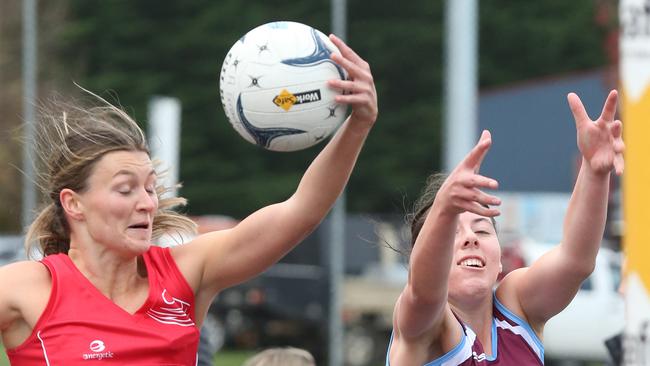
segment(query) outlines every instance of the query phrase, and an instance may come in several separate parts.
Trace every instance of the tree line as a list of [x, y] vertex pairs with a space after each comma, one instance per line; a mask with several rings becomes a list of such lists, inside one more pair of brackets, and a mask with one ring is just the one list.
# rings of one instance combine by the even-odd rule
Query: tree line
[[[308, 24], [326, 33], [330, 32], [330, 2], [323, 0], [283, 2], [224, 0], [219, 1], [199, 0], [118, 0], [103, 1], [69, 0], [39, 7], [57, 8], [61, 18], [54, 28], [39, 28], [49, 42], [45, 52], [41, 50], [40, 67], [51, 73], [49, 88], [76, 94], [73, 81], [123, 106], [145, 126], [148, 99], [156, 94], [178, 97], [182, 104], [182, 131], [180, 177], [184, 185], [180, 193], [189, 199], [188, 213], [193, 214], [225, 214], [240, 218], [264, 205], [287, 198], [294, 190], [304, 169], [323, 145], [292, 153], [269, 152], [245, 142], [230, 126], [221, 107], [218, 83], [221, 64], [231, 45], [247, 31], [263, 23], [279, 20], [291, 20]], [[417, 0], [398, 3], [384, 0], [370, 2], [349, 0], [347, 42], [371, 65], [379, 96], [380, 114], [348, 186], [347, 207], [352, 212], [402, 213], [417, 195], [427, 175], [441, 168], [441, 142], [444, 54], [444, 1]], [[601, 18], [615, 18], [615, 14], [602, 14], [609, 0], [572, 2], [559, 0], [532, 2], [506, 1], [479, 1], [479, 82], [482, 89], [529, 79], [603, 66], [609, 61], [603, 45], [612, 23]]]

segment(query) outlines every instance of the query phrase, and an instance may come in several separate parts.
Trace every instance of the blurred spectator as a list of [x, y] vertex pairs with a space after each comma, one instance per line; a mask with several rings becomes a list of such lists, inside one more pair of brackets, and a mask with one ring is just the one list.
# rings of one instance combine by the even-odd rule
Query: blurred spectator
[[307, 350], [291, 347], [284, 348], [271, 348], [263, 351], [257, 354], [245, 362], [243, 366], [317, 366], [313, 357]]
[[212, 348], [208, 339], [207, 333], [202, 326], [201, 330], [198, 349], [197, 366], [212, 366], [215, 353]]

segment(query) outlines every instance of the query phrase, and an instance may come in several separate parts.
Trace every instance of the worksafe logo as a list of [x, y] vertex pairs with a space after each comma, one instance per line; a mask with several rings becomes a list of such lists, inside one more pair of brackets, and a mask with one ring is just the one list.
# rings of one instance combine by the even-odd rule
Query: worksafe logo
[[273, 103], [288, 112], [294, 105], [307, 103], [316, 102], [321, 100], [321, 93], [319, 89], [302, 92], [293, 94], [285, 89], [283, 89], [280, 94], [274, 97]]

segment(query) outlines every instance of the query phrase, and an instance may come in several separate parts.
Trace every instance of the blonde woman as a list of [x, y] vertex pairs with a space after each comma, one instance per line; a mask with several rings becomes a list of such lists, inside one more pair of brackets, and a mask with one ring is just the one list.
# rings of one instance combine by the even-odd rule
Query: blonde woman
[[164, 200], [159, 198], [164, 189], [160, 187], [143, 132], [125, 112], [108, 104], [91, 108], [70, 106], [48, 116], [40, 125], [39, 151], [43, 159], [43, 183], [46, 205], [29, 229], [27, 243], [38, 243], [45, 258], [41, 261], [23, 261], [0, 268], [0, 331], [10, 362], [15, 365], [87, 365], [89, 360], [98, 360], [107, 365], [195, 365], [200, 326], [213, 299], [219, 291], [255, 276], [279, 260], [317, 226], [329, 210], [347, 182], [362, 146], [377, 117], [376, 93], [369, 65], [337, 37], [330, 37], [342, 52], [331, 58], [349, 72], [350, 80], [330, 80], [330, 87], [349, 91], [335, 100], [353, 107], [351, 115], [307, 169], [294, 194], [285, 201], [265, 207], [245, 218], [234, 228], [198, 236], [185, 245], [168, 248], [157, 247], [151, 243], [161, 232], [192, 229], [193, 222], [169, 209], [183, 200]]

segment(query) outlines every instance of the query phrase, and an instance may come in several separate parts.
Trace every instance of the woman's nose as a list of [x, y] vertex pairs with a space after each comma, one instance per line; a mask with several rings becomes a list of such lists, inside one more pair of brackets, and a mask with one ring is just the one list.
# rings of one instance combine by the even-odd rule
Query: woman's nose
[[462, 245], [463, 247], [474, 246], [478, 246], [478, 239], [475, 233], [471, 230], [465, 230], [463, 234], [463, 241]]
[[146, 211], [152, 211], [155, 209], [156, 205], [156, 199], [155, 195], [152, 195], [145, 191], [144, 192], [141, 196], [138, 203], [138, 209]]

